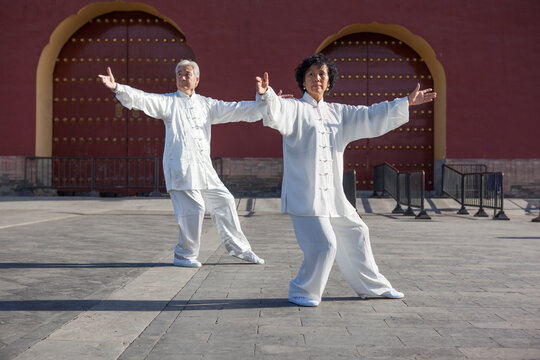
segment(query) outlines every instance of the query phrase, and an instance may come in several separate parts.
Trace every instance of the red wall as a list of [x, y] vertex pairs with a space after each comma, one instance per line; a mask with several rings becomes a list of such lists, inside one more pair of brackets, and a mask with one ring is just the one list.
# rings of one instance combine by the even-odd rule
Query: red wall
[[[302, 58], [314, 52], [323, 40], [348, 25], [358, 23], [398, 24], [425, 39], [435, 51], [445, 70], [447, 83], [447, 158], [540, 158], [540, 122], [536, 110], [537, 86], [540, 82], [540, 43], [537, 39], [540, 27], [536, 18], [540, 12], [540, 1], [483, 0], [425, 1], [421, 0], [377, 1], [364, 0], [328, 2], [310, 0], [290, 1], [239, 0], [233, 1], [186, 1], [150, 0], [144, 2], [174, 20], [180, 26], [195, 54], [202, 71], [200, 94], [227, 100], [254, 99], [254, 76], [269, 71], [271, 86], [299, 96], [294, 79], [294, 69]], [[35, 90], [37, 65], [42, 49], [46, 46], [53, 31], [65, 18], [76, 13], [90, 2], [73, 0], [12, 1], [0, 0], [3, 15], [0, 26], [3, 35], [0, 40], [2, 81], [1, 92], [3, 115], [0, 119], [0, 155], [33, 155], [35, 143]], [[281, 155], [281, 140], [277, 133], [258, 124], [217, 125], [213, 131], [213, 155], [226, 157], [247, 156], [261, 157]]]

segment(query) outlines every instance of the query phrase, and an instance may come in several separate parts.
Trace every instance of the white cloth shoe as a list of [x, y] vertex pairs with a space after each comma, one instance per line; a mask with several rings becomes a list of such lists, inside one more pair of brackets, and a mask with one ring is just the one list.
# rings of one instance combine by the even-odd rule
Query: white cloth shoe
[[381, 294], [381, 296], [392, 299], [401, 299], [405, 297], [403, 293], [393, 289], [390, 290], [385, 292]]
[[173, 265], [181, 267], [195, 268], [199, 268], [203, 265], [197, 260], [183, 259], [177, 259], [175, 256], [173, 263]]
[[296, 296], [289, 296], [288, 301], [297, 305], [307, 307], [314, 307], [318, 306], [320, 302], [306, 297]]
[[265, 263], [264, 259], [261, 258], [256, 255], [251, 249], [240, 254], [236, 255], [231, 252], [230, 255], [255, 264], [263, 264]]
[[[401, 299], [405, 297], [403, 293], [393, 289], [383, 292], [381, 295], [378, 296], [392, 299]], [[371, 296], [369, 295], [362, 294], [358, 296], [364, 300]]]

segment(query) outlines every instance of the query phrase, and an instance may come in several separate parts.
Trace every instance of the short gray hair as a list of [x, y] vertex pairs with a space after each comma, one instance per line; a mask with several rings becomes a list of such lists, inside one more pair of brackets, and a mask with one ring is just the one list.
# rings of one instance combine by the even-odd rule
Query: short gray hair
[[186, 59], [181, 61], [176, 65], [175, 72], [175, 73], [178, 77], [178, 73], [181, 67], [190, 66], [194, 67], [193, 68], [194, 73], [197, 78], [200, 78], [200, 71], [198, 65], [195, 61], [187, 60]]

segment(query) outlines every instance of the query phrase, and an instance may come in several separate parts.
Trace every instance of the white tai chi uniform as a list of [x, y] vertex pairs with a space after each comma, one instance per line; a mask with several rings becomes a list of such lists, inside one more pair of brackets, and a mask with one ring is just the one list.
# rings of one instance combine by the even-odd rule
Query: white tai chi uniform
[[282, 186], [282, 212], [290, 213], [299, 245], [305, 256], [296, 278], [290, 282], [289, 297], [302, 297], [311, 299], [318, 303], [321, 299], [332, 266], [335, 258], [344, 277], [359, 295], [379, 295], [393, 288], [391, 284], [379, 271], [374, 259], [371, 248], [368, 227], [360, 218], [346, 197], [342, 186], [343, 176], [343, 154], [348, 143], [355, 140], [379, 136], [408, 122], [408, 98], [401, 98], [368, 106], [356, 106], [333, 103], [318, 102], [305, 92], [302, 99], [282, 99], [269, 87], [267, 92], [257, 99], [266, 106], [262, 110], [264, 124], [279, 131], [283, 136], [284, 172]]
[[163, 158], [163, 168], [167, 190], [170, 195], [180, 231], [179, 240], [174, 252], [177, 259], [195, 260], [199, 253], [202, 224], [205, 211], [209, 212], [216, 228], [228, 252], [232, 255], [238, 255], [252, 249], [241, 229], [233, 197], [221, 181], [212, 165], [210, 154], [211, 125], [232, 122], [245, 121], [252, 122], [261, 120], [260, 105], [253, 101], [225, 102], [195, 94], [189, 96], [180, 91], [166, 94], [151, 94], [125, 85], [117, 84], [116, 97], [126, 108], [139, 110], [151, 117], [164, 120], [166, 135]]

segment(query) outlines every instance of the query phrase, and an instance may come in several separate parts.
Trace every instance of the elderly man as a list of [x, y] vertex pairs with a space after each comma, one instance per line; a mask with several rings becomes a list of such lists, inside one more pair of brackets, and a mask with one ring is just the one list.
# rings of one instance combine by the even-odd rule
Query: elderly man
[[164, 120], [166, 136], [163, 158], [163, 166], [167, 190], [170, 195], [179, 227], [179, 241], [174, 250], [174, 265], [185, 267], [200, 267], [201, 263], [197, 259], [199, 253], [204, 213], [208, 211], [218, 232], [229, 254], [252, 263], [264, 264], [264, 260], [260, 258], [252, 251], [249, 243], [241, 229], [233, 197], [219, 178], [212, 165], [210, 154], [211, 125], [239, 121], [253, 122], [262, 119], [255, 101], [225, 102], [198, 95], [195, 90], [199, 82], [200, 74], [198, 65], [194, 61], [183, 60], [176, 65], [177, 92], [165, 94], [150, 94], [116, 82], [110, 68], [107, 68], [108, 75], [99, 75], [104, 85], [116, 93], [116, 97], [125, 108], [140, 110], [151, 117]]

